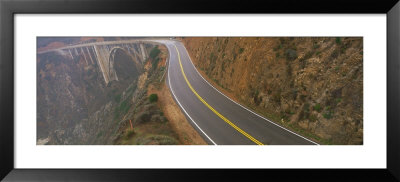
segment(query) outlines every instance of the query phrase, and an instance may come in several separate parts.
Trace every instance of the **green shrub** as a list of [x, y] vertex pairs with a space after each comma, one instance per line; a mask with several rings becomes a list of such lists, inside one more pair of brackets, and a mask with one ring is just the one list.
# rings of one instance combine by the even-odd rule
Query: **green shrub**
[[345, 53], [345, 52], [347, 48], [347, 46], [346, 45], [342, 45], [340, 51], [340, 53], [343, 53], [341, 54]]
[[309, 117], [310, 122], [315, 122], [317, 119], [318, 118], [314, 115], [312, 113]]
[[300, 100], [304, 102], [307, 96], [302, 94], [301, 96], [300, 94]]
[[149, 100], [151, 103], [156, 102], [157, 102], [158, 98], [157, 94], [152, 94], [149, 96]]
[[274, 101], [279, 104], [281, 103], [281, 92], [279, 91], [273, 94], [273, 101]]
[[129, 99], [127, 99], [123, 101], [120, 105], [120, 110], [124, 113], [126, 113], [128, 110], [130, 106], [129, 103]]
[[243, 53], [244, 49], [245, 48], [240, 48], [239, 50], [239, 54]]
[[315, 111], [320, 112], [321, 111], [321, 107], [319, 103], [317, 103], [313, 108]]
[[114, 113], [114, 119], [118, 119], [121, 116], [125, 115], [129, 109], [131, 105], [130, 106], [129, 99], [127, 99], [122, 102], [121, 103], [118, 107], [115, 108]]
[[332, 51], [331, 56], [331, 58], [335, 59], [336, 58], [339, 56], [339, 50], [338, 49], [334, 49], [336, 50]]
[[96, 138], [98, 138], [102, 137], [103, 133], [102, 131], [101, 131], [97, 133]]
[[327, 119], [331, 119], [333, 117], [333, 113], [331, 111], [327, 111], [327, 112], [323, 114], [323, 117]]
[[150, 56], [151, 59], [152, 57], [153, 61], [156, 57], [157, 58], [161, 51], [158, 49], [158, 46], [155, 46], [150, 52], [149, 56]]
[[133, 137], [135, 133], [134, 130], [130, 129], [126, 132], [125, 139], [127, 140], [132, 137]]
[[160, 58], [156, 57], [158, 58], [153, 59], [152, 68], [153, 70], [156, 69], [160, 60]]
[[339, 44], [341, 44], [341, 38], [339, 37], [336, 38], [336, 43]]
[[210, 56], [210, 60], [211, 62], [215, 62], [216, 58], [217, 57], [215, 57], [213, 52], [211, 52]]
[[114, 99], [118, 104], [120, 102], [121, 98], [121, 94], [117, 94], [119, 95], [115, 95]]
[[307, 52], [304, 57], [303, 59], [306, 60], [312, 57], [313, 53], [312, 51], [308, 52]]
[[285, 53], [287, 60], [295, 60], [297, 58], [297, 54], [296, 50], [292, 49], [287, 49]]

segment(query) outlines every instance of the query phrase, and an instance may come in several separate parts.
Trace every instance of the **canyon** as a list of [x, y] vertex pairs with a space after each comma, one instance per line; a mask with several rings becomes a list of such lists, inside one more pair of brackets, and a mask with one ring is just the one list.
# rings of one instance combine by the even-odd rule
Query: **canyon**
[[[148, 88], [156, 84], [160, 88], [164, 87], [165, 65], [168, 54], [162, 45], [152, 42], [140, 41], [144, 38], [120, 38], [110, 37], [100, 38], [94, 37], [90, 38], [68, 37], [55, 38], [49, 37], [38, 37], [37, 72], [37, 145], [79, 145], [152, 144], [167, 144], [172, 145], [179, 144], [204, 143], [201, 138], [190, 126], [185, 131], [193, 133], [190, 136], [182, 132], [176, 130], [176, 124], [173, 124], [175, 118], [163, 115], [164, 105], [157, 102], [153, 102], [149, 100]], [[169, 110], [173, 110], [182, 115], [178, 107], [170, 104], [172, 100], [164, 103], [169, 104]], [[169, 91], [164, 89], [164, 96], [168, 97]], [[183, 123], [188, 123], [183, 116]]]

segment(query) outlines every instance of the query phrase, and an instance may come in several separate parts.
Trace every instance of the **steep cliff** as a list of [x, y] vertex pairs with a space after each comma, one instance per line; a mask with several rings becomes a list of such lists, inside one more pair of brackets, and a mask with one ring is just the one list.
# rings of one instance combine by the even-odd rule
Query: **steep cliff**
[[[121, 101], [128, 100], [130, 96], [135, 90], [137, 79], [142, 69], [133, 63], [129, 55], [122, 51], [117, 51], [115, 56], [119, 61], [115, 68], [120, 77], [119, 81], [113, 81], [109, 85], [105, 85], [102, 74], [97, 67], [97, 64], [87, 65], [82, 55], [73, 59], [67, 55], [56, 52], [51, 52], [43, 54], [39, 54], [37, 60], [37, 138], [48, 138], [50, 144], [83, 144], [110, 143], [110, 138], [113, 134], [113, 128], [116, 129], [116, 122], [120, 119], [119, 111], [115, 111]], [[130, 105], [130, 102], [126, 102], [126, 107]]]
[[277, 123], [302, 134], [323, 144], [363, 144], [363, 39], [358, 37], [344, 38], [320, 37], [316, 38], [308, 37], [289, 37], [275, 38], [265, 37], [261, 38], [253, 37], [234, 38], [220, 37], [216, 38], [206, 37], [187, 37], [181, 39], [185, 45], [191, 57], [199, 71], [221, 90], [234, 99]]

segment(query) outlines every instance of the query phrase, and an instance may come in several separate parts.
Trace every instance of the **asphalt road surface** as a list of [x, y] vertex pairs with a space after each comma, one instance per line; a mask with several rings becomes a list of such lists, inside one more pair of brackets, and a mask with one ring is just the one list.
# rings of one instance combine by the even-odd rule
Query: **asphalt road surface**
[[315, 145], [318, 144], [302, 136], [282, 127], [255, 113], [228, 98], [207, 82], [198, 72], [192, 62], [183, 44], [177, 41], [161, 40], [160, 42], [167, 46], [170, 55], [168, 64], [168, 72], [166, 81], [175, 100], [193, 126], [203, 137], [209, 144], [220, 145]]

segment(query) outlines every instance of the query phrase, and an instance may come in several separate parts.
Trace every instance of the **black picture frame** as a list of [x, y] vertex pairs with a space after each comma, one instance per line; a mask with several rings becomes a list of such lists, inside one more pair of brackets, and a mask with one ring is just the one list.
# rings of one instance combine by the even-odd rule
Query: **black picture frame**
[[[0, 0], [0, 62], [0, 101], [1, 105], [0, 116], [0, 179], [7, 181], [163, 181], [167, 180], [174, 181], [212, 181], [228, 179], [239, 180], [248, 180], [255, 177], [266, 180], [277, 181], [358, 181], [366, 180], [379, 181], [400, 181], [400, 153], [399, 149], [400, 139], [399, 109], [400, 100], [399, 96], [400, 86], [400, 61], [399, 57], [400, 47], [399, 25], [400, 7], [398, 0], [379, 1], [345, 0], [306, 0], [302, 1], [286, 0], [271, 0], [267, 1], [253, 0], [229, 0], [214, 1], [210, 0], [198, 1], [172, 0], [167, 1], [155, 0], [55, 0]], [[52, 13], [84, 14], [91, 13], [217, 13], [342, 13], [379, 13], [387, 15], [387, 169], [229, 169], [98, 169], [14, 169], [14, 51], [14, 14], [35, 14], [37, 13], [45, 14]]]

